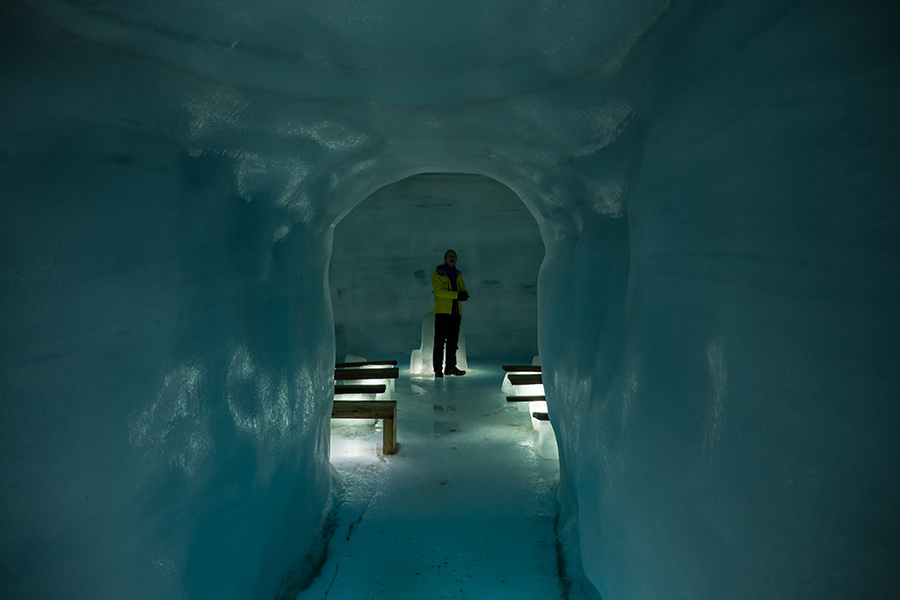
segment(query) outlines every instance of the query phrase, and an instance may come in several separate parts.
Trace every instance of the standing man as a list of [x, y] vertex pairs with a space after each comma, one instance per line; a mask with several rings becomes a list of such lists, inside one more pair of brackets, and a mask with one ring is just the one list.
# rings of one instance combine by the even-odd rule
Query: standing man
[[[457, 253], [451, 249], [445, 252], [444, 263], [435, 268], [432, 278], [432, 284], [434, 292], [435, 316], [435, 334], [433, 356], [433, 365], [435, 377], [442, 378], [444, 374], [462, 376], [465, 372], [457, 368], [456, 357], [461, 320], [461, 303], [469, 298], [467, 287], [460, 271], [456, 269]], [[446, 368], [442, 370], [445, 344], [446, 344]]]

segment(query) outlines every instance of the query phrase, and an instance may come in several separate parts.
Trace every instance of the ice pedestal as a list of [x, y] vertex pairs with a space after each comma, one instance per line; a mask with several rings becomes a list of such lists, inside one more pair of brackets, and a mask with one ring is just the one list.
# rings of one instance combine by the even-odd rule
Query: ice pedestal
[[531, 423], [534, 430], [539, 432], [542, 421], [538, 420], [534, 415], [536, 413], [546, 413], [548, 410], [546, 401], [534, 401], [526, 403], [518, 403], [526, 406], [531, 419]]
[[[410, 374], [424, 374], [433, 373], [432, 357], [434, 346], [434, 311], [424, 314], [421, 332], [421, 348], [411, 351]], [[468, 369], [466, 354], [465, 329], [464, 323], [460, 328], [457, 353], [457, 367], [462, 370]]]
[[551, 424], [549, 421], [538, 421], [536, 427], [538, 434], [537, 450], [541, 457], [548, 459], [558, 459], [559, 455], [555, 433]]
[[[501, 392], [507, 395], [544, 395], [543, 384], [522, 385], [514, 386], [509, 380], [509, 373], [505, 373], [501, 386]], [[521, 374], [541, 374], [539, 367], [531, 371], [524, 370], [519, 372]], [[539, 362], [538, 364], [534, 366], [539, 366]]]
[[[545, 394], [543, 384], [513, 385], [509, 380], [509, 374], [505, 374], [501, 387], [501, 391], [508, 396], [540, 396]], [[516, 405], [519, 412], [528, 412], [529, 414], [535, 410], [547, 411], [546, 402], [517, 402]], [[535, 404], [539, 404], [543, 407], [538, 409], [533, 408]]]
[[[501, 391], [507, 395], [513, 395], [518, 394], [523, 395], [527, 393], [539, 394], [543, 394], [543, 386], [539, 385], [540, 391], [523, 391], [526, 389], [535, 389], [539, 386], [522, 386], [514, 387], [509, 380], [509, 373], [505, 373], [501, 387]], [[536, 368], [533, 370], [524, 370], [520, 373], [527, 374], [541, 374], [541, 360], [539, 355], [535, 355], [532, 359], [531, 365]]]

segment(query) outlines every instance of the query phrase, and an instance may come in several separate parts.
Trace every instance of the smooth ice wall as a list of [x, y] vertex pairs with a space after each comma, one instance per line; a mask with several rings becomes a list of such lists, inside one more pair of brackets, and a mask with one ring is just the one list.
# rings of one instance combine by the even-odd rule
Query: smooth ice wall
[[[311, 574], [303, 559], [313, 546], [330, 488], [327, 428], [334, 353], [325, 288], [329, 228], [314, 229], [281, 204], [268, 182], [239, 181], [232, 159], [190, 145], [191, 130], [202, 126], [202, 103], [213, 88], [140, 57], [93, 46], [19, 13], [3, 9], [0, 112], [2, 203], [2, 289], [0, 468], [3, 483], [0, 597], [9, 598], [272, 598]], [[199, 103], [184, 110], [185, 96]]]
[[[891, 162], [899, 129], [889, 101], [897, 92], [896, 46], [887, 30], [896, 17], [868, 3], [648, 3], [542, 16], [529, 5], [514, 12], [536, 28], [511, 27], [535, 44], [535, 70], [478, 53], [486, 71], [419, 71], [406, 88], [397, 70], [378, 80], [360, 69], [353, 78], [289, 77], [277, 55], [245, 53], [203, 43], [238, 35], [222, 26], [211, 35], [153, 38], [165, 29], [89, 14], [53, 22], [6, 4], [2, 21], [2, 105], [3, 257], [3, 482], [3, 592], [34, 597], [209, 597], [269, 597], [314, 542], [328, 487], [325, 439], [333, 343], [325, 276], [331, 226], [373, 191], [413, 174], [441, 170], [484, 174], [510, 186], [536, 216], [547, 250], [539, 282], [539, 342], [564, 470], [564, 548], [608, 599], [750, 597], [887, 597], [897, 564], [896, 472], [897, 320], [897, 184]], [[577, 24], [598, 35], [586, 58], [559, 44]], [[314, 37], [317, 55], [355, 56], [351, 37]], [[217, 21], [175, 11], [178, 28], [217, 27]], [[274, 35], [275, 45], [306, 38]], [[440, 26], [460, 26], [454, 12]], [[296, 410], [282, 410], [292, 391]], [[278, 434], [251, 433], [257, 424]]]
[[432, 173], [411, 177], [380, 189], [356, 206], [335, 228], [329, 280], [335, 323], [337, 357], [341, 359], [349, 353], [373, 359], [395, 359], [409, 365], [410, 351], [420, 347], [423, 315], [434, 310], [431, 273], [443, 260], [445, 249], [454, 248], [459, 256], [459, 265], [473, 299], [462, 306], [468, 360], [490, 359], [528, 364], [537, 352], [537, 279], [544, 248], [535, 219], [516, 195], [504, 185], [483, 176], [454, 173]]
[[621, 80], [639, 116], [590, 171], [620, 172], [628, 217], [613, 219], [582, 214], [543, 266], [540, 285], [542, 353], [547, 391], [573, 494], [585, 571], [605, 599], [666, 598], [892, 598], [900, 582], [898, 498], [898, 357], [900, 263], [896, 99], [898, 91], [897, 44], [890, 30], [898, 15], [873, 3], [730, 3], [705, 4], [700, 11], [677, 5], [638, 48]]

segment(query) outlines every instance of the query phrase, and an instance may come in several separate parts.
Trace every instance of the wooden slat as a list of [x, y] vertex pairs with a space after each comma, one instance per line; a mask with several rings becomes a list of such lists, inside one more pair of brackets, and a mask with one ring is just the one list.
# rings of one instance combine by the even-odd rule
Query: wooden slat
[[502, 369], [507, 372], [541, 372], [541, 366], [512, 365], [503, 365]]
[[397, 408], [396, 401], [357, 401], [335, 400], [333, 404], [332, 418], [383, 419], [383, 454], [395, 454], [397, 447]]
[[508, 376], [509, 380], [512, 385], [523, 385], [542, 384], [542, 374], [509, 374]]
[[545, 401], [545, 395], [533, 395], [531, 396], [507, 396], [506, 398], [507, 402], [530, 402]]
[[376, 365], [395, 366], [398, 364], [396, 360], [386, 360], [384, 361], [375, 361], [353, 362], [336, 363], [334, 368], [356, 368], [365, 366]]
[[377, 419], [394, 418], [396, 414], [396, 401], [392, 400], [375, 400], [371, 401], [361, 400], [335, 400], [333, 404], [332, 418], [348, 418]]
[[397, 367], [389, 368], [355, 369], [336, 369], [334, 377], [336, 381], [375, 379], [397, 379], [399, 375], [399, 370]]
[[386, 384], [371, 384], [369, 385], [335, 385], [335, 395], [360, 394], [373, 394], [384, 393], [386, 390]]
[[547, 412], [534, 412], [533, 414], [532, 412], [532, 417], [539, 421], [549, 421], [549, 416]]

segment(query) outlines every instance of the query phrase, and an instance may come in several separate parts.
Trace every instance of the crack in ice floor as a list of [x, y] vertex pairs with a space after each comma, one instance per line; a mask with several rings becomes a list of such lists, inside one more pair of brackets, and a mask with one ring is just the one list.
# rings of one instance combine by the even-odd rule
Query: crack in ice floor
[[[321, 600], [326, 600], [332, 588], [337, 577], [340, 565], [339, 561], [335, 566], [335, 571], [333, 576]], [[348, 538], [349, 540], [349, 535]]]
[[346, 541], [350, 541], [352, 533], [356, 527], [360, 524], [363, 519], [365, 515], [366, 510], [368, 509], [369, 505], [374, 497], [368, 500], [363, 508], [362, 512], [358, 518], [354, 522], [350, 524], [346, 538]]

